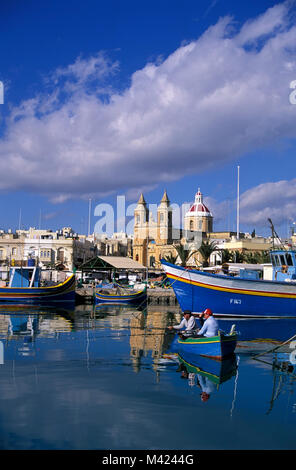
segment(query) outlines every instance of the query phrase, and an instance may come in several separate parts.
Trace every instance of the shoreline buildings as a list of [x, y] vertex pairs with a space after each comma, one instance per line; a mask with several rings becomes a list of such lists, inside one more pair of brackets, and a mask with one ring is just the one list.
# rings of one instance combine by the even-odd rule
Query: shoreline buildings
[[[248, 252], [251, 253], [266, 251], [272, 247], [272, 241], [263, 237], [253, 237], [249, 234], [239, 233], [239, 239], [237, 239], [236, 232], [227, 231], [217, 232], [213, 230], [214, 217], [208, 207], [204, 204], [203, 196], [199, 187], [193, 202], [185, 213], [184, 218], [184, 228], [175, 228], [173, 225], [173, 208], [171, 205], [166, 190], [157, 208], [157, 216], [155, 221], [142, 193], [134, 212], [133, 259], [150, 268], [159, 268], [161, 258], [177, 256], [176, 245], [182, 245], [186, 248], [192, 251], [197, 251], [203, 241], [215, 241], [217, 249], [212, 255], [210, 260], [212, 264], [221, 263], [221, 250], [236, 251], [242, 253]], [[202, 257], [198, 251], [189, 260], [188, 265], [197, 266], [202, 264]]]

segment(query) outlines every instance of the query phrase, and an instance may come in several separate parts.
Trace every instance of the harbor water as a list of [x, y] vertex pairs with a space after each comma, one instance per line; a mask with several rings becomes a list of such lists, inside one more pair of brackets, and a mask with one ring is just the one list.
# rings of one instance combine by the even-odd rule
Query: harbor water
[[139, 310], [128, 307], [102, 306], [96, 309], [92, 305], [76, 307], [74, 311], [7, 307], [0, 310], [0, 449], [197, 449], [295, 449], [296, 403], [295, 383], [296, 377], [296, 343], [281, 344], [296, 334], [296, 319], [268, 320], [218, 320], [221, 328], [227, 332], [235, 322], [239, 337], [235, 356], [221, 362], [199, 356], [181, 357], [176, 353], [175, 335], [168, 332], [166, 326], [178, 323], [181, 317], [177, 307], [148, 306], [147, 310]]

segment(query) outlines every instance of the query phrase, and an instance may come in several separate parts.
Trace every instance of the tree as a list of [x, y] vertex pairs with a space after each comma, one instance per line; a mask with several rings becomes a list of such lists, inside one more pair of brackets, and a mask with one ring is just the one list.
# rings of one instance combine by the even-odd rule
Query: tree
[[221, 257], [221, 264], [227, 263], [231, 261], [232, 259], [232, 255], [230, 251], [231, 250], [226, 249], [222, 249], [220, 250], [219, 250]]
[[202, 241], [201, 245], [198, 250], [201, 255], [203, 259], [203, 267], [208, 267], [209, 265], [209, 259], [212, 253], [216, 251], [217, 251], [217, 244], [215, 241], [211, 241], [207, 240], [206, 241]]
[[176, 255], [174, 255], [170, 253], [169, 255], [164, 256], [165, 261], [166, 261], [172, 264], [175, 264], [178, 256]]
[[232, 262], [237, 263], [243, 263], [245, 260], [245, 254], [242, 252], [240, 252], [237, 250], [231, 252], [232, 260]]
[[195, 250], [193, 251], [184, 247], [185, 246], [180, 244], [178, 245], [174, 245], [175, 248], [177, 252], [179, 259], [180, 257], [181, 266], [186, 267], [187, 264], [192, 255], [196, 253], [197, 251]]
[[261, 250], [263, 251], [252, 253], [246, 253], [245, 256], [245, 260], [247, 263], [254, 264], [261, 264], [270, 262], [270, 256], [269, 251], [267, 251]]

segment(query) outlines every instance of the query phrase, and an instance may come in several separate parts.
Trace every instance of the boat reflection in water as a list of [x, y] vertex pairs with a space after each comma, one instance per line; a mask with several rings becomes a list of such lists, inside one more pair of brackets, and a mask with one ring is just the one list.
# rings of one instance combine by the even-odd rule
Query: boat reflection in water
[[242, 319], [234, 318], [236, 319], [226, 320], [219, 319], [219, 326], [223, 331], [228, 331], [230, 325], [234, 323], [236, 325], [237, 339], [236, 353], [255, 353], [269, 349], [274, 345], [275, 346], [280, 345], [296, 334], [296, 319]]
[[201, 400], [204, 402], [208, 400], [211, 394], [219, 389], [220, 384], [227, 381], [237, 374], [237, 361], [235, 353], [222, 360], [217, 360], [199, 355], [198, 354], [182, 352], [178, 354], [179, 364], [179, 368], [176, 370], [181, 372], [181, 378], [188, 379], [188, 384], [191, 386], [198, 386], [201, 391]]

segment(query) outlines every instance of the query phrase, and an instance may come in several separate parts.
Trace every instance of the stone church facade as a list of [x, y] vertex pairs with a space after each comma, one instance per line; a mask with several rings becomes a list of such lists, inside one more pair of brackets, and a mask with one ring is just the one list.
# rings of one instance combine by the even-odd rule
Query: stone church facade
[[[198, 190], [195, 196], [195, 200], [189, 210], [185, 215], [184, 224], [184, 229], [177, 228], [173, 228], [172, 208], [166, 191], [164, 193], [160, 203], [157, 208], [157, 221], [154, 220], [142, 193], [140, 197], [134, 212], [133, 259], [150, 268], [156, 268], [160, 267], [160, 260], [165, 257], [178, 255], [174, 245], [183, 244], [192, 249], [197, 249], [200, 243], [202, 238], [206, 238], [208, 233], [212, 232], [213, 224], [213, 218], [211, 213], [204, 204], [201, 192]], [[198, 256], [195, 257], [194, 263], [198, 261]]]

